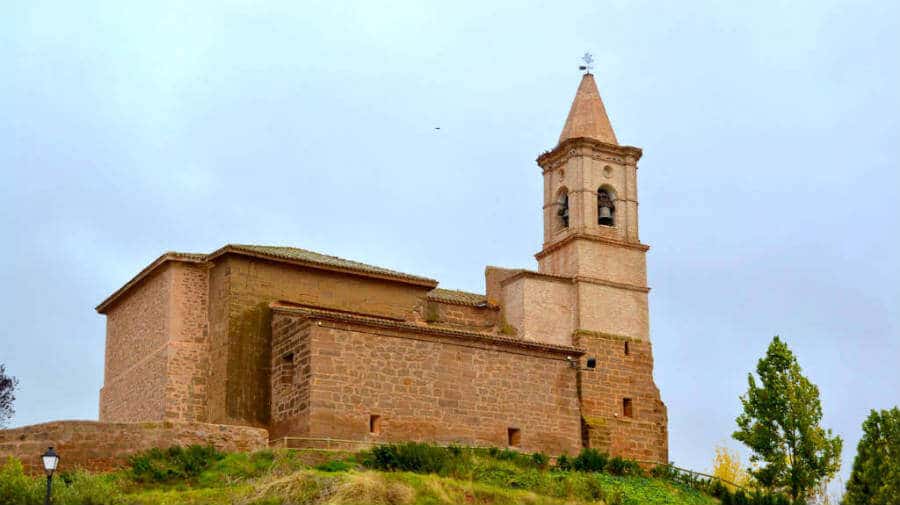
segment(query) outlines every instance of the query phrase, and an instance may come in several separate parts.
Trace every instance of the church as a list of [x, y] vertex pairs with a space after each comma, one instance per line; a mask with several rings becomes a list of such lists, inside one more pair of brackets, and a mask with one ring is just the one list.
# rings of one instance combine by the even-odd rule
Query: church
[[268, 430], [269, 444], [290, 447], [317, 447], [328, 441], [364, 445], [411, 440], [450, 444], [508, 447], [518, 450], [571, 455], [586, 447], [646, 462], [668, 462], [667, 412], [654, 381], [649, 326], [645, 244], [639, 241], [637, 171], [641, 149], [618, 143], [592, 74], [584, 74], [557, 143], [536, 160], [543, 183], [543, 234], [535, 271], [486, 266], [484, 294], [441, 289], [436, 280], [292, 247], [229, 244], [209, 253], [168, 252], [160, 256], [95, 308], [107, 318], [104, 381], [100, 394], [101, 423], [190, 422], [254, 427]]

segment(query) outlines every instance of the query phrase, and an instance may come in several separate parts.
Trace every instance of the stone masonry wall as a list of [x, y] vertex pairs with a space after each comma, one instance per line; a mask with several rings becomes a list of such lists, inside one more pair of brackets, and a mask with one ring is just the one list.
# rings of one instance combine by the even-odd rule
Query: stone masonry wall
[[432, 300], [427, 300], [424, 304], [424, 313], [421, 318], [426, 322], [444, 325], [477, 332], [491, 331], [497, 324], [499, 319], [499, 310], [491, 307], [479, 307], [455, 304]]
[[309, 405], [311, 380], [310, 331], [310, 322], [305, 319], [274, 314], [273, 319], [273, 344], [271, 374], [272, 408], [270, 432], [274, 441], [286, 435], [305, 436], [309, 434]]
[[106, 380], [118, 378], [131, 367], [157, 351], [166, 343], [168, 332], [168, 306], [172, 281], [171, 264], [165, 264], [133, 288], [107, 312], [105, 366], [104, 375]]
[[206, 421], [206, 390], [210, 348], [208, 330], [208, 268], [203, 264], [177, 263], [172, 268], [173, 278], [170, 309], [171, 313], [167, 359], [165, 419], [175, 421]]
[[[210, 384], [217, 384], [209, 389], [209, 421], [268, 427], [270, 420], [271, 313], [267, 304], [279, 300], [347, 311], [407, 318], [430, 289], [384, 280], [287, 265], [261, 259], [233, 255], [218, 260], [213, 268], [212, 277], [227, 276], [227, 281], [222, 279], [220, 289], [226, 289], [225, 306], [211, 307], [210, 326], [213, 331], [211, 353], [213, 365], [211, 369]], [[227, 272], [219, 274], [216, 269], [226, 268]], [[214, 279], [213, 286], [220, 286], [220, 281]]]
[[113, 469], [125, 463], [128, 455], [155, 447], [166, 448], [175, 445], [211, 445], [222, 451], [250, 451], [268, 448], [268, 435], [266, 430], [248, 427], [219, 425], [200, 423], [114, 423], [90, 421], [56, 421], [0, 431], [0, 461], [13, 457], [21, 460], [30, 473], [43, 473], [39, 457], [50, 445], [60, 454], [59, 471], [63, 472], [81, 468], [93, 471], [103, 471]]
[[[525, 450], [575, 454], [581, 447], [580, 417], [575, 372], [560, 354], [438, 337], [422, 334], [325, 321], [317, 321], [309, 326], [311, 380], [309, 384], [309, 436], [385, 442], [407, 440], [484, 445], [507, 446], [510, 427], [520, 430], [520, 447]], [[378, 415], [378, 433], [370, 432], [370, 418]]]
[[533, 274], [527, 274], [509, 278], [502, 283], [503, 291], [503, 309], [506, 322], [517, 330], [516, 336], [525, 340], [561, 345], [572, 345], [571, 335], [575, 327], [574, 307], [575, 303], [573, 284], [571, 280]]
[[[588, 442], [591, 447], [617, 455], [645, 461], [668, 462], [667, 431], [667, 412], [653, 379], [653, 361], [651, 344], [647, 341], [578, 331], [575, 338], [578, 346], [587, 349], [586, 357], [597, 357], [597, 367], [595, 371], [581, 371], [581, 380], [582, 411], [588, 432]], [[626, 416], [624, 402], [626, 398], [631, 400], [631, 417]], [[628, 355], [625, 347], [628, 343]]]
[[136, 286], [121, 300], [107, 310], [107, 336], [105, 380], [100, 396], [100, 420], [110, 422], [136, 422], [169, 420], [186, 421], [203, 421], [206, 415], [206, 377], [209, 360], [207, 317], [208, 276], [205, 266], [187, 262], [169, 261]]
[[165, 388], [167, 353], [166, 345], [169, 325], [169, 303], [173, 276], [170, 262], [144, 280], [107, 311], [107, 327], [104, 379], [104, 385], [100, 393], [99, 417], [101, 421], [122, 422], [162, 420], [165, 416]]

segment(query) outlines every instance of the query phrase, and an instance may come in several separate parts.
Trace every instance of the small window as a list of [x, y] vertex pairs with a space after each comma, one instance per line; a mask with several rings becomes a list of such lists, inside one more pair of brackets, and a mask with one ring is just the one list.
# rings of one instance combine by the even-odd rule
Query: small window
[[509, 427], [508, 430], [508, 446], [513, 447], [519, 447], [521, 442], [521, 429]]
[[369, 432], [372, 434], [379, 434], [381, 431], [381, 416], [377, 415], [370, 415], [369, 424]]
[[597, 193], [598, 225], [613, 226], [614, 224], [615, 207], [614, 202], [614, 196], [608, 189], [599, 189]]
[[630, 342], [626, 341], [624, 343], [624, 354], [626, 355], [630, 355], [630, 348], [629, 343]]
[[289, 353], [282, 356], [282, 360], [281, 375], [280, 379], [282, 384], [292, 384], [294, 380], [294, 353]]
[[623, 398], [623, 416], [631, 418], [633, 417], [633, 408], [632, 399], [628, 398]]

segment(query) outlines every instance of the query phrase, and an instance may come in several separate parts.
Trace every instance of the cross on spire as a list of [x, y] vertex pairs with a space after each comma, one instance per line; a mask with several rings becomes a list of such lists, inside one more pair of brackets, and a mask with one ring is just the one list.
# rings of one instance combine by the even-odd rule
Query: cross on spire
[[592, 62], [593, 64], [593, 58], [590, 52], [585, 52], [581, 59], [584, 61], [584, 65], [579, 66], [579, 69], [585, 71], [586, 74], [590, 74], [593, 67]]

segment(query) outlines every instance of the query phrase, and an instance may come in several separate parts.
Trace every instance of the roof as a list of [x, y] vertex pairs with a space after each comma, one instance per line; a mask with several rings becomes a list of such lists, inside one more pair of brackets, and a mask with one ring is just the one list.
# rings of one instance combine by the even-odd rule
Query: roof
[[427, 297], [432, 300], [447, 303], [459, 305], [473, 306], [486, 305], [488, 300], [485, 295], [457, 290], [452, 290], [437, 288], [428, 293]]
[[559, 143], [575, 138], [588, 138], [615, 145], [619, 145], [608, 117], [592, 73], [587, 73], [583, 77], [571, 106], [566, 122], [559, 138]]
[[436, 280], [342, 258], [323, 254], [308, 250], [292, 247], [233, 244], [229, 244], [208, 255], [207, 259], [212, 260], [221, 255], [229, 252], [267, 258], [275, 260], [279, 260], [311, 266], [318, 266], [358, 273], [372, 274], [386, 278], [407, 280], [417, 284], [434, 287], [438, 284]]
[[508, 336], [423, 325], [381, 317], [367, 316], [335, 310], [305, 307], [283, 302], [273, 302], [268, 305], [274, 311], [292, 313], [313, 320], [327, 320], [336, 322], [353, 324], [448, 337], [497, 345], [511, 346], [538, 351], [579, 356], [585, 354], [585, 350], [577, 347], [527, 340]]
[[438, 281], [428, 278], [414, 275], [303, 249], [291, 247], [235, 244], [229, 244], [209, 254], [176, 252], [172, 251], [164, 253], [103, 301], [95, 309], [102, 314], [120, 297], [165, 263], [173, 261], [195, 263], [206, 263], [228, 253], [257, 257], [273, 261], [389, 280], [430, 288], [437, 287]]

